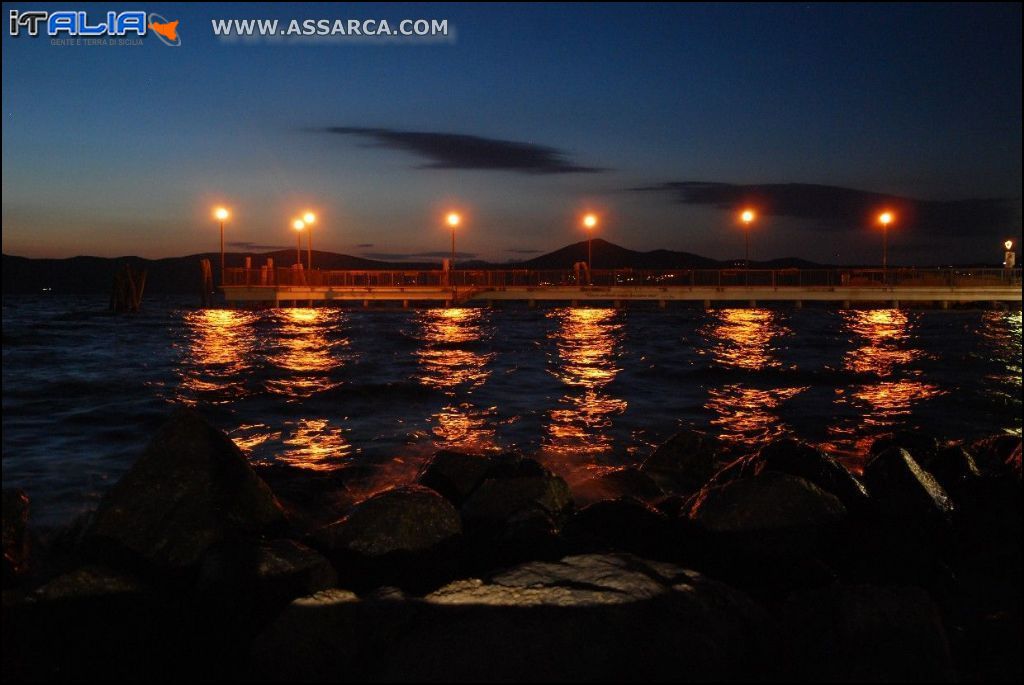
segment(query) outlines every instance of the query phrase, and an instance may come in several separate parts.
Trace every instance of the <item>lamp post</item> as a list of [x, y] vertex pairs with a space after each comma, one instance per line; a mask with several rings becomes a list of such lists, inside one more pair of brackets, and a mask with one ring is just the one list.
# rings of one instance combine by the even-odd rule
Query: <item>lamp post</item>
[[1011, 270], [1015, 268], [1016, 256], [1013, 250], [1014, 244], [1012, 240], [1006, 240], [1003, 245], [1005, 249], [1003, 265], [1005, 269]]
[[307, 270], [312, 270], [312, 256], [311, 243], [312, 225], [316, 220], [316, 216], [311, 212], [307, 212], [303, 215], [302, 219], [304, 223], [308, 228], [307, 235]]
[[749, 269], [750, 263], [750, 255], [749, 230], [750, 226], [756, 217], [756, 213], [751, 209], [746, 209], [741, 214], [741, 220], [744, 226], [745, 246], [745, 268]]
[[596, 215], [592, 213], [588, 213], [583, 218], [582, 222], [585, 229], [588, 233], [588, 258], [587, 262], [588, 276], [588, 284], [592, 284], [592, 241], [593, 231], [596, 227], [598, 223], [598, 219]]
[[230, 215], [229, 210], [223, 207], [219, 207], [214, 211], [215, 218], [219, 221], [220, 237], [220, 263], [221, 285], [224, 285], [225, 279], [225, 255], [224, 232], [224, 224]]
[[879, 223], [882, 225], [883, 239], [882, 267], [884, 272], [887, 270], [887, 232], [889, 224], [893, 221], [894, 218], [892, 212], [886, 211], [880, 214], [878, 218]]
[[449, 266], [450, 272], [454, 272], [455, 258], [456, 254], [455, 239], [455, 234], [456, 228], [461, 224], [461, 216], [455, 212], [449, 212], [446, 217], [446, 222], [450, 228], [451, 232], [451, 258]]
[[297, 233], [296, 262], [296, 267], [301, 267], [301, 235], [306, 223], [301, 219], [296, 219], [292, 224]]

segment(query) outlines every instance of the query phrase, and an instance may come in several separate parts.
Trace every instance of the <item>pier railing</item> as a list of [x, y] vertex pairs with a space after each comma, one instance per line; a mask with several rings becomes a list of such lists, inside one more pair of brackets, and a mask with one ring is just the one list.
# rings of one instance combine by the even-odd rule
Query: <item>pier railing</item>
[[479, 269], [445, 271], [441, 270], [330, 270], [264, 267], [251, 269], [227, 268], [224, 274], [224, 286], [301, 286], [346, 288], [465, 287], [493, 288], [522, 287], [552, 287], [583, 286], [596, 288], [617, 286], [734, 287], [913, 287], [1021, 286], [1022, 269], [977, 268], [816, 269], [599, 269], [587, 274], [586, 270]]

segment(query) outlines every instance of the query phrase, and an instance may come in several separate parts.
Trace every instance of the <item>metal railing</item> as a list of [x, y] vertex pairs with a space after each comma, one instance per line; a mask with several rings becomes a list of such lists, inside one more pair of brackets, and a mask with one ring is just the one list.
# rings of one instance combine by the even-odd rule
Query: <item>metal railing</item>
[[974, 268], [806, 269], [621, 269], [595, 270], [588, 276], [585, 270], [480, 269], [447, 271], [439, 270], [306, 270], [302, 268], [226, 268], [224, 274], [224, 286], [298, 286], [358, 288], [470, 287], [498, 289], [512, 287], [628, 287], [632, 286], [734, 287], [914, 287], [1021, 286], [1022, 269]]

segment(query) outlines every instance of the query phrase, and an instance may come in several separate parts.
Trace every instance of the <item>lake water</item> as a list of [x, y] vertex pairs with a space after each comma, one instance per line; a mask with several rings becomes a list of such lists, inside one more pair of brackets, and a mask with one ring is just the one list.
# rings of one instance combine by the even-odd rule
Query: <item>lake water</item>
[[257, 462], [280, 461], [312, 470], [371, 464], [394, 483], [410, 478], [424, 458], [440, 446], [472, 450], [521, 449], [568, 476], [637, 461], [680, 427], [694, 426], [714, 431], [739, 453], [788, 432], [826, 447], [856, 471], [873, 436], [899, 427], [919, 427], [940, 437], [961, 439], [1021, 430], [1021, 315], [1019, 311], [764, 309], [631, 308], [363, 309], [194, 310], [172, 300], [148, 300], [139, 316], [108, 316], [103, 298], [4, 297], [3, 304], [3, 485], [28, 491], [37, 525], [59, 524], [90, 508], [136, 458], [154, 429], [176, 403], [194, 405]]

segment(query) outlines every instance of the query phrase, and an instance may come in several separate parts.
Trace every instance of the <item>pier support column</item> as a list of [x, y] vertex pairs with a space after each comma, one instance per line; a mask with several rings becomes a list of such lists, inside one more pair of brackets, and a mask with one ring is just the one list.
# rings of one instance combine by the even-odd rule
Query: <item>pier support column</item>
[[528, 308], [533, 309], [536, 307], [536, 300], [534, 299], [529, 299], [528, 302]]
[[941, 309], [945, 310], [949, 310], [950, 302], [945, 300], [940, 302]]
[[850, 309], [851, 305], [850, 300], [843, 300], [842, 303], [842, 308], [845, 309]]
[[711, 308], [711, 300], [707, 299], [706, 298], [703, 302], [703, 306], [706, 310]]
[[900, 301], [898, 300], [893, 300], [891, 303], [891, 308], [895, 309], [899, 309], [900, 307]]
[[803, 307], [803, 301], [801, 300], [798, 300], [794, 301], [794, 307], [797, 309], [802, 309]]
[[578, 300], [572, 299], [574, 300], [571, 300], [570, 306], [574, 308], [578, 307]]
[[402, 307], [403, 309], [407, 309], [409, 306], [409, 300], [406, 299], [402, 301]]
[[371, 302], [367, 299], [364, 299], [362, 302], [364, 308], [368, 308], [369, 306], [369, 302]]
[[613, 308], [618, 309], [622, 308], [622, 301], [620, 300], [614, 300], [613, 303]]
[[658, 305], [659, 309], [665, 309], [667, 305], [667, 301], [662, 299], [658, 301]]
[[748, 305], [751, 308], [756, 308], [757, 306], [757, 301], [752, 299], [753, 300], [749, 300]]

